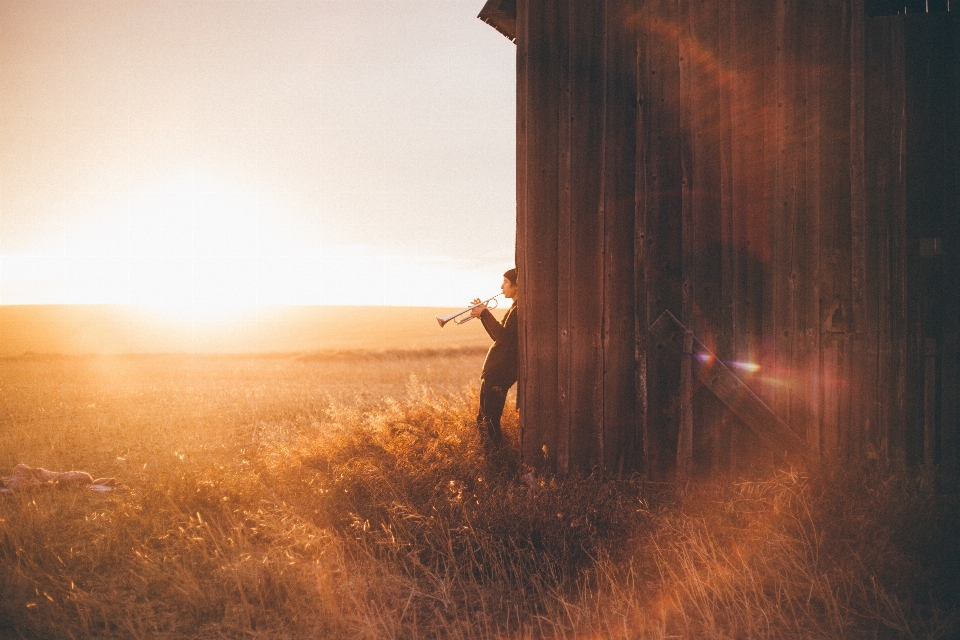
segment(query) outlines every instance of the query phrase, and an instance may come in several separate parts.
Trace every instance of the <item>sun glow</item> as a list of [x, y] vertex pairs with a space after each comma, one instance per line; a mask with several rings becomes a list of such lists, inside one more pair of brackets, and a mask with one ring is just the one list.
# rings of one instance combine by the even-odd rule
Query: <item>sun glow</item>
[[[255, 306], [288, 302], [294, 282], [289, 276], [296, 257], [306, 255], [310, 236], [281, 213], [283, 207], [258, 191], [219, 180], [192, 175], [163, 180], [121, 193], [113, 202], [103, 203], [99, 214], [78, 215], [76, 226], [64, 225], [56, 237], [46, 239], [43, 250], [3, 258], [0, 287], [3, 303], [113, 303], [145, 307], [169, 317], [184, 320], [218, 320], [235, 316]], [[297, 283], [310, 279], [310, 274], [302, 274]]]
[[263, 214], [255, 193], [214, 188], [188, 187], [162, 193], [154, 200], [149, 193], [131, 219], [131, 225], [120, 225], [114, 236], [103, 238], [113, 246], [127, 244], [131, 250], [130, 257], [137, 266], [141, 292], [128, 291], [128, 296], [153, 310], [178, 319], [200, 321], [229, 318], [267, 301], [261, 299], [262, 283], [270, 277], [271, 265], [297, 250], [292, 235], [275, 220]]
[[499, 274], [512, 264], [471, 264], [449, 258], [399, 251], [387, 254], [372, 246], [326, 245], [317, 226], [300, 222], [270, 195], [220, 180], [193, 176], [171, 179], [122, 193], [113, 203], [101, 203], [103, 214], [78, 216], [77, 227], [65, 226], [38, 251], [0, 256], [0, 304], [121, 304], [135, 306], [168, 319], [202, 323], [238, 319], [263, 307], [278, 305], [308, 305], [461, 306], [474, 297], [489, 295], [501, 281]]

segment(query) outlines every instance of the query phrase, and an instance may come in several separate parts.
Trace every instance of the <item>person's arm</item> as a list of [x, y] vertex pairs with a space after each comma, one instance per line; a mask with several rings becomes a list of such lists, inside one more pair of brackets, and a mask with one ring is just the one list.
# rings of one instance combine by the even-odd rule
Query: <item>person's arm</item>
[[515, 348], [518, 343], [518, 316], [519, 312], [517, 304], [515, 303], [509, 310], [502, 323], [503, 327], [501, 334], [501, 341], [508, 343]]
[[484, 309], [479, 317], [484, 327], [488, 334], [495, 343], [502, 338], [504, 331], [504, 326], [500, 324], [488, 309]]

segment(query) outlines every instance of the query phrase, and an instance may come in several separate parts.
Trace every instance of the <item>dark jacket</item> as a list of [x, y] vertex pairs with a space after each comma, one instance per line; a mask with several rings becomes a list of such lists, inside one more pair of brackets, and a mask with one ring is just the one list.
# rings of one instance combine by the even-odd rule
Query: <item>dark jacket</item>
[[482, 324], [494, 342], [488, 351], [482, 370], [481, 379], [485, 380], [495, 386], [508, 387], [514, 384], [518, 380], [519, 366], [518, 343], [518, 314], [516, 301], [504, 316], [503, 322], [498, 322], [491, 312], [486, 309], [480, 316]]

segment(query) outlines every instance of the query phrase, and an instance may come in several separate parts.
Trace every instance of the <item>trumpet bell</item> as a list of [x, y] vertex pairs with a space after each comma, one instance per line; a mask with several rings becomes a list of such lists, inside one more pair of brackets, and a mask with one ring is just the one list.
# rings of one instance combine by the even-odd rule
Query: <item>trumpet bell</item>
[[469, 315], [463, 319], [458, 319], [461, 315], [468, 314], [472, 307], [457, 312], [445, 317], [435, 316], [441, 329], [449, 322], [453, 321], [457, 324], [462, 324], [473, 318]]

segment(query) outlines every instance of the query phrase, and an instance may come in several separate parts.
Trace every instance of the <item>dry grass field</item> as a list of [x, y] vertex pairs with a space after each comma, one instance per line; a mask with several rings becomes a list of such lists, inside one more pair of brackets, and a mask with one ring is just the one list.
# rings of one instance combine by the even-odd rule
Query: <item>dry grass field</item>
[[[110, 493], [51, 487], [0, 497], [0, 638], [960, 638], [960, 529], [956, 501], [879, 470], [825, 469], [816, 474], [794, 472], [672, 492], [631, 481], [613, 482], [594, 477], [522, 481], [525, 470], [513, 453], [493, 462], [484, 458], [475, 435], [476, 382], [484, 349], [469, 344], [403, 349], [395, 344], [282, 354], [18, 355], [0, 359], [0, 476], [18, 463], [115, 477], [130, 490]], [[517, 441], [517, 414], [511, 408], [504, 417], [507, 436]]]
[[445, 316], [455, 309], [408, 307], [283, 306], [253, 309], [230, 319], [187, 320], [161, 315], [147, 309], [114, 305], [0, 305], [0, 356], [31, 354], [64, 354], [68, 355], [150, 353], [285, 353], [339, 350], [394, 350], [481, 347], [488, 344], [488, 338], [478, 321], [441, 330], [434, 319], [435, 315]]

